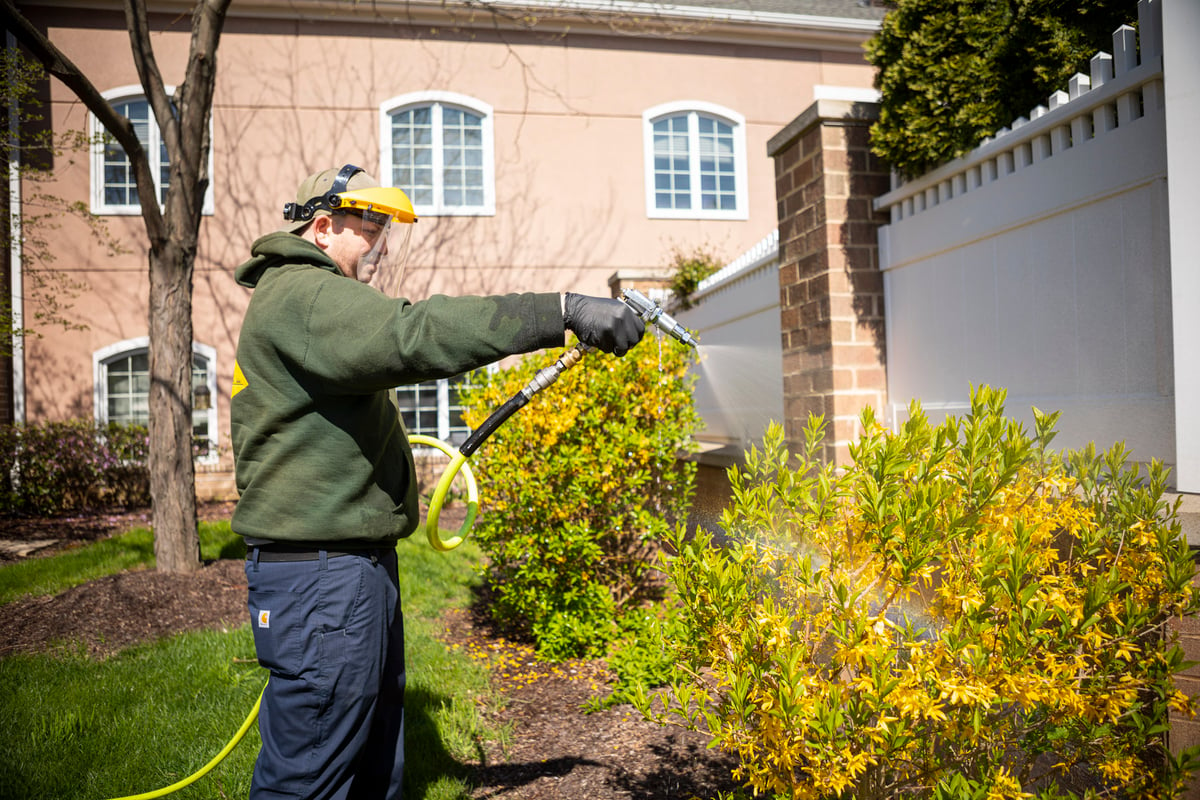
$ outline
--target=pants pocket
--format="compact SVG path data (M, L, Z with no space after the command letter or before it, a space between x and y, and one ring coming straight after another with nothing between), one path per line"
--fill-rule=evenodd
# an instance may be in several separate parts
M321 632L318 636L318 651L322 674L326 676L331 676L339 674L347 660L347 654L351 646L351 642L346 629Z
M256 651L260 664L275 674L286 677L297 677L302 670L306 621L307 616L302 595L296 592L260 590L249 594L249 604Z

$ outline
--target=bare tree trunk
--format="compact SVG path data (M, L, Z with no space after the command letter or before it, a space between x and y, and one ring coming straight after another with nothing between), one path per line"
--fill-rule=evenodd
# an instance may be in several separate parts
M216 52L230 0L197 0L192 12L192 38L185 78L173 96L169 96L154 54L147 0L123 0L134 63L169 153L170 173L165 208L161 208L150 162L129 120L118 113L68 57L20 13L12 0L0 0L0 20L52 75L73 91L121 145L134 169L150 250L149 330L150 334L149 465L157 569L166 572L193 572L200 567L192 435L192 304L194 264L202 205L208 183L206 167L210 145L208 129L216 76Z
M159 572L182 573L198 570L200 563L194 476L192 414L192 307L194 255L170 240L161 251L152 250L150 258L150 294L149 313L150 345L149 440L149 473L153 512L155 555Z

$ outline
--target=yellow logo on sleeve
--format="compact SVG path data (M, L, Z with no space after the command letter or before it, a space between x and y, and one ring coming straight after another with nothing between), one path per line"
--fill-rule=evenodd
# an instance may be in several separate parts
M237 395L243 389L247 387L248 383L237 361L235 360L233 377L231 391L231 398Z

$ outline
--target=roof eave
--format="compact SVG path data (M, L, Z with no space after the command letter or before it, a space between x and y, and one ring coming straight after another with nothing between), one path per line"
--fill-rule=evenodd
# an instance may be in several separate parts
M587 33L653 38L675 38L706 42L747 43L767 46L814 47L857 50L881 28L879 20L783 13L743 11L668 4L650 4L625 0L378 0L349 4L341 0L241 0L230 9L240 9L242 13L267 13L328 19L330 14L350 18L375 17L412 24L468 29L525 30L554 34Z
M521 30L560 35L585 33L650 38L676 38L691 41L750 44L764 46L809 47L856 51L880 29L879 20L712 8L670 4L651 4L626 0L359 0L240 0L229 7L229 17L258 17L320 21L358 21L376 19L384 22L427 27L469 30ZM59 0L42 5L94 9L121 10L119 0ZM149 3L151 12L187 13L194 5L186 0L161 0Z

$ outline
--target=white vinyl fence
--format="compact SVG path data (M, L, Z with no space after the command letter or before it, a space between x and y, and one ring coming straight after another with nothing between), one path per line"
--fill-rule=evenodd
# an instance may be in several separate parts
M879 230L886 305L889 413L894 424L901 424L914 397L933 418L965 410L971 385L987 384L1008 389L1010 414L1032 420L1031 406L1063 412L1056 447L1077 447L1093 441L1101 448L1123 439L1138 460L1176 461L1172 296L1162 35L1162 0L1140 0L1139 9L1140 53L1134 28L1123 26L1113 36L1113 54L1100 53L1091 62L1090 75L1076 75L1068 87L966 156L894 189L876 200L876 208L890 211L891 222Z
M694 399L705 428L697 435L702 447L734 459L751 445L760 441L769 421L783 422L782 346L780 333L778 233L777 229L721 270L702 281L692 296L693 308L673 311L675 318L698 335L700 342Z

